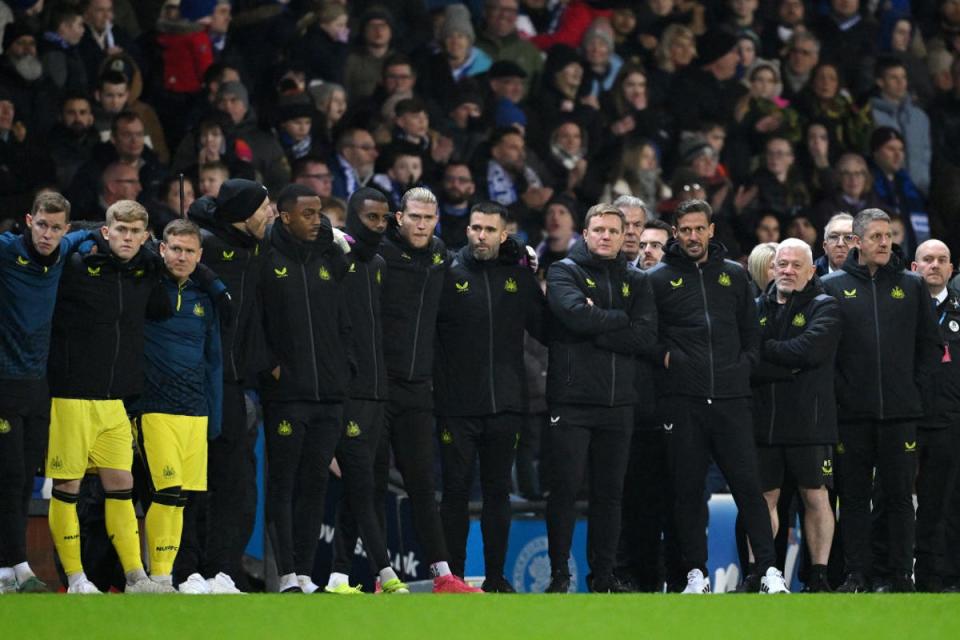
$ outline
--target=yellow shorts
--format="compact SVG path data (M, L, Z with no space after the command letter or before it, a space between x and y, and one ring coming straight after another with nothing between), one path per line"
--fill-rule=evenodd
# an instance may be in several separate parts
M155 413L142 415L135 424L138 449L151 478L154 491L176 486L185 491L205 491L207 486L207 417L185 416Z
M133 445L130 421L121 400L99 400L52 398L51 404L49 440L46 462L46 475L51 478L65 480L81 479L87 471L101 468L131 471Z

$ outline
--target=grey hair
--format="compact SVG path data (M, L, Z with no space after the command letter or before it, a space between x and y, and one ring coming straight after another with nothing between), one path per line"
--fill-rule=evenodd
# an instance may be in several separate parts
M401 199L400 211L406 211L407 204L410 202L420 202L434 205L438 205L438 200L434 193L427 188L423 187L415 187L406 191Z
M804 241L798 238L788 238L783 241L777 246L774 257L774 261L778 258L781 252L787 249L799 249L804 255L808 264L813 264L813 257L810 245Z
M812 32L806 31L801 32L797 32L792 35L788 41L788 49L792 49L797 44L802 41L812 42L815 46L819 54L821 48L821 44L819 40Z
M767 272L777 250L778 243L769 242L756 245L750 253L748 257L747 269L755 283L760 286L769 279L767 277Z
M869 224L876 221L884 221L889 223L891 220L890 216L882 210L877 208L868 208L859 212L854 219L853 224L853 234L862 239Z
M844 222L848 222L852 223L854 221L854 217L850 214L846 212L838 212L829 219L824 228L824 235L828 235L831 228L838 223Z
M647 205L641 198L630 195L621 195L612 202L612 205L620 209L629 208L642 208L646 214L647 212Z

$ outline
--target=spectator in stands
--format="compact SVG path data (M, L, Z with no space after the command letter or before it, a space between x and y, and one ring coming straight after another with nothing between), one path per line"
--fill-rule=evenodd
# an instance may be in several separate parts
M332 196L333 176L328 165L323 159L317 156L307 155L296 160L293 164L291 175L293 183L301 184L310 188L322 198L328 198Z
M582 52L588 68L588 78L590 95L598 97L602 93L611 89L624 62L622 58L614 52L613 29L607 20L601 19L595 21L585 33L581 45Z
M809 191L813 202L818 202L828 195L832 194L837 187L837 177L833 167L834 162L838 154L836 141L832 139L828 124L819 120L812 120L805 125L804 130L803 142L798 148L798 165L803 176L803 180Z
M85 66L79 52L78 46L84 34L83 18L77 8L69 5L62 5L54 8L50 13L49 19L50 29L43 34L43 39L38 48L46 77L60 90L79 91L86 91L88 80Z
M854 153L846 153L839 158L835 164L835 170L837 177L837 189L816 205L813 216L816 227L822 229L833 216L840 212L858 212L867 208L885 208L885 204L877 196L872 189L873 179L865 160L861 155Z
M132 56L124 52L120 52L106 57L101 68L101 77L109 73L121 73L125 81L127 96L124 109L137 113L143 119L146 134L145 143L155 152L162 163L167 164L170 160L170 151L167 144L165 130L154 108L149 104L141 99L144 89L144 79L140 68Z
M313 99L313 103L317 113L323 118L315 124L313 130L318 142L328 149L332 149L335 138L335 129L340 123L347 110L348 102L348 95L343 86L330 82L326 82L318 86L312 87L308 90Z
M541 54L531 42L520 37L517 32L516 22L519 5L518 0L486 0L484 9L485 27L477 39L477 44L494 62L508 60L514 62L524 70L527 75L525 83L528 90L538 84L539 76L543 68L543 60Z
M38 145L33 134L15 121L16 109L11 96L0 91L0 208L4 217L21 214L29 209L33 195L33 190L39 186L52 184L55 176L54 167L44 147Z
M490 57L481 49L474 45L476 38L467 8L462 4L447 5L444 14L444 20L440 32L440 49L428 62L427 73L422 74L419 88L422 93L438 104L443 104L445 99L454 89L458 83L488 71L492 63Z
M801 115L808 119L818 119L828 123L831 137L838 142L838 152L859 152L866 147L872 125L869 112L856 106L843 85L838 66L832 63L822 63L813 70L811 81L798 98L796 103Z
M374 164L378 155L378 149L370 132L361 128L348 128L341 133L336 142L336 153L330 164L330 168L333 174L333 195L347 200L359 187L367 186L374 173Z
M394 51L393 44L394 31L392 14L384 6L374 5L364 12L358 24L358 40L346 60L344 73L347 93L353 100L362 100L367 98L374 92L381 77L383 61Z
M732 119L734 107L747 90L735 78L738 61L735 37L723 31L709 31L698 39L696 62L679 72L671 85L669 103L676 119L677 128L684 131L696 131L703 120L711 120L727 125Z
M600 157L618 156L621 147L630 142L643 138L651 140L661 149L670 149L672 145L672 120L665 109L651 101L649 77L641 66L633 63L627 63L621 69L609 92L603 93L600 102L604 134L608 133L613 135L603 135L596 148L596 153Z
M469 210L473 202L473 198L476 192L476 185L469 164L452 161L444 169L443 180L438 199L439 222L436 231L448 249L458 249L467 243L466 234L466 228L469 223Z
M847 79L855 96L861 95L870 89L872 82L871 72L878 42L878 31L876 23L861 11L860 0L830 0L830 10L813 24L813 30L821 42L821 58L836 65L842 76Z
M71 183L77 170L90 159L94 147L101 141L94 127L94 118L90 100L83 94L68 94L62 102L60 121L54 126L48 137L48 150L56 168L57 182L59 189L63 190Z
M56 121L57 93L56 87L43 77L43 66L37 55L36 37L31 29L21 22L13 22L6 27L3 33L3 54L0 60L0 86L7 91L21 120L28 130L41 135L49 130Z
M792 102L799 96L808 85L811 79L812 73L819 63L820 44L815 35L807 31L800 31L793 34L787 43L786 55L782 73L783 85L782 97ZM799 4L802 8L803 4L800 0L784 0L781 5Z
M422 185L421 180L424 175L422 150L416 145L406 142L396 142L385 148L382 156L384 172L373 175L372 185L384 192L390 201L390 206L392 211L400 210L400 205L403 194L410 189Z
M778 0L776 17L768 22L761 35L761 57L769 59L789 57L798 41L795 37L801 34L808 34L806 23L806 7L803 0ZM790 62L784 67L785 85L791 89L787 72ZM810 65L810 70L815 65Z
M214 198L218 195L222 184L231 178L231 174L228 166L223 162L218 160L200 164L198 170L198 184L200 196L206 196Z
M296 37L290 47L290 59L306 68L311 77L340 84L344 84L344 63L349 53L347 43L349 38L348 15L344 5L334 2L322 3L313 11L308 12L298 23Z
M91 79L97 77L103 59L109 55L123 51L135 56L139 56L139 50L133 38L122 27L116 26L113 22L114 17L113 0L84 0L83 18L85 25L85 31L79 45L80 54L83 59L86 70L86 78Z
M300 158L317 151L311 131L313 126L315 112L312 103L302 95L289 99L283 99L278 106L277 113L278 130L277 136L290 164Z
M678 72L688 67L698 55L695 35L691 29L681 24L670 24L663 32L662 36L658 41L653 55L655 64L648 66L649 91L651 100L658 105L665 102L671 91L672 84Z
M906 167L906 142L900 132L890 127L878 127L871 136L870 145L871 158L870 164L873 181L873 189L884 204L883 209L901 218L904 222L906 234L903 248L905 255L912 255L919 244L930 238L930 220L923 197Z

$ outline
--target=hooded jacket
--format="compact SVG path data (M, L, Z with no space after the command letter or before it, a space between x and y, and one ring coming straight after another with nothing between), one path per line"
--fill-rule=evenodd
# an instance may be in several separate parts
M580 404L618 407L636 404L636 355L651 355L657 344L657 311L647 274L629 266L622 254L613 260L601 260L591 254L583 240L578 239L566 258L553 264L547 275L547 300L552 316L549 323L549 363L547 381L547 397L550 404Z
M703 263L694 262L682 252L678 243L671 241L661 263L647 271L657 303L660 341L653 365L662 368L665 354L669 352L671 358L660 388L663 393L704 398L730 398L751 397L750 371L758 356L759 329L752 287L747 273L739 263L725 259L726 249L719 243L711 241L708 247L708 259Z
M260 377L263 396L268 401L342 402L346 396L351 377L351 368L348 355L351 343L351 324L344 297L343 281L348 268L342 252L333 241L330 223L325 217L319 236L314 242L303 242L292 236L281 223L274 224L269 231L261 266L260 311L270 356L268 368ZM280 369L278 379L271 372L278 365Z
M932 428L941 428L954 425L960 420L960 296L954 291L949 291L946 301L937 306L935 315L938 322L943 352L933 378L935 395L932 418L920 426Z
M395 224L391 224L380 247L380 254L386 262L381 300L384 331L384 354L389 377L408 382L429 381L433 372L435 327L444 278L447 267L447 256L445 246L439 238L433 236L425 249L414 249L401 237Z
M491 260L476 260L468 246L461 249L452 259L444 282L437 322L437 336L434 375L434 388L437 414L444 416L469 416L526 411L527 403L523 340L525 330L543 343L542 321L545 310L543 296L533 273L518 262L523 250L515 239L509 238L501 244L499 257Z
M802 291L794 292L784 304L778 303L776 285L772 284L756 301L762 341L760 360L753 372L754 389L753 422L757 442L766 445L798 445L836 443L837 439L836 399L834 389L834 364L841 331L840 313L837 300L825 294L818 277L814 276Z
M842 269L822 278L824 291L838 300L842 319L842 335L836 359L836 389L839 421L909 419L922 417L932 409L932 374L941 351L931 300L924 283L918 275L904 270L899 247L895 246L890 261L871 276L867 266L859 264L859 249L851 249Z

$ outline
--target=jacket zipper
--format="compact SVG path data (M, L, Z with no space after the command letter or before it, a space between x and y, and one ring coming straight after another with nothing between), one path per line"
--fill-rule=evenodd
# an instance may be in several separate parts
M115 376L115 369L117 360L119 356L120 346L120 319L123 309L122 282L122 275L118 270L117 274L118 296L118 314L115 323L115 351L113 359L111 363L109 381L107 389L107 397L112 399L113 384Z
M708 301L702 268L698 263L697 267L701 292L704 306L704 312L708 336L708 357L710 369L709 374L709 389L708 400L712 399L715 394L714 365L714 361L712 337L712 325L709 313Z
M880 327L878 315L877 299L876 280L874 275L871 279L871 283L873 298L873 307L875 327L875 332L877 356L878 390L880 413L880 420L884 419L883 389L882 374L882 363L881 348Z
M315 384L315 399L320 400L319 387L319 375L317 365L317 356L314 337L311 307L306 269L306 264L301 264L301 270L304 287L308 324L311 352L311 362L313 369Z
M241 274L240 291L238 295L237 312L234 329L232 333L230 347L229 351L234 380L238 380L241 378L238 374L235 356L235 346L237 334L239 333L239 313L243 305L245 283L246 269L249 264L250 258L248 258L247 265L244 266L244 270Z
M611 350L611 377L610 400L610 406L614 407L616 384L616 353ZM610 310L614 308L612 286L612 278L608 272L607 277L608 301Z
M484 268L483 273L486 289L488 324L488 347L489 369L489 381L492 413L497 414L497 407L495 391L494 368L494 331L491 294L487 270Z
M414 375L420 326L426 288L430 277L430 268L428 267L423 283L420 294L413 342L413 348L411 356L411 365L408 380L412 380Z
M365 275L365 279L367 284L368 294L369 308L371 320L371 336L373 360L374 383L374 393L375 399L380 399L379 388L379 379L376 334L376 318L373 307L372 292L372 286L370 282L370 268L368 263L364 263Z

